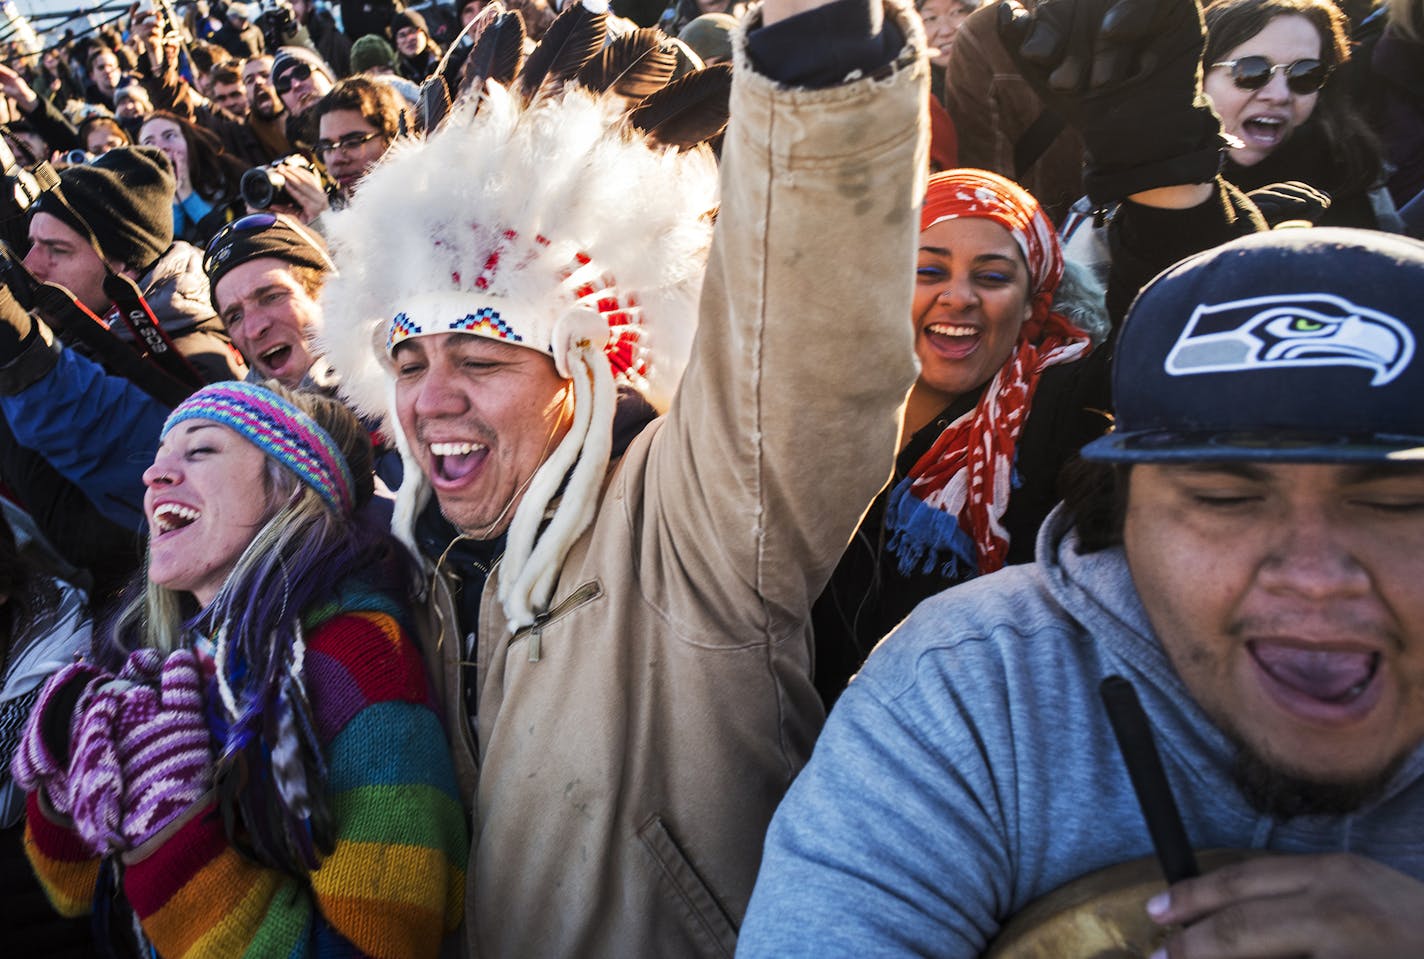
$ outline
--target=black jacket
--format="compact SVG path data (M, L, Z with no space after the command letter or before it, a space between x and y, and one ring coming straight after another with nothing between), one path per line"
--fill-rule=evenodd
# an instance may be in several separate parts
M893 478L872 504L813 610L816 685L828 709L873 647L921 601L968 578L915 571L908 575L901 573L896 555L887 549L884 514L890 490L899 483L949 424L973 408L983 394L983 388L958 399L912 437L897 458ZM1107 351L1099 350L1080 360L1048 368L1042 375L1016 449L1015 475L1021 482L1014 490L1002 520L1009 535L1008 564L1032 562L1037 529L1059 498L1057 479L1063 466L1081 446L1105 432L1110 425Z
M876 497L812 612L815 637L815 683L828 709L878 641L924 599L969 577L953 578L937 574L900 574L897 557L886 549L884 512L890 489L903 478L947 425L978 403L983 387L949 405L935 420L915 434L898 456L892 482ZM1059 475L1081 446L1105 432L1111 423L1110 363L1113 335L1086 358L1044 370L1016 449L1015 486L1002 520L1010 538L1008 564L1032 562L1037 529L1059 498ZM1239 191L1219 179L1216 194L1209 201L1189 210L1163 210L1123 202L1107 233L1113 258L1108 281L1107 311L1115 329L1138 290L1160 271L1183 257L1266 227L1255 210Z
M1317 123L1307 122L1273 152L1255 165L1244 167L1233 162L1228 154L1222 173L1227 180L1247 193L1268 185L1294 180L1304 182L1330 195L1332 204L1314 225L1378 229L1395 232L1399 225L1381 220L1372 203L1371 190L1384 184L1382 175L1372 182L1368 177L1349 177L1342 164L1333 155L1326 137Z

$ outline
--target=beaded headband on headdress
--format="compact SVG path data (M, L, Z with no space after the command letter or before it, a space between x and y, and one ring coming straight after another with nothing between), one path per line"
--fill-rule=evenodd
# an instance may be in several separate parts
M497 593L511 630L529 623L549 605L566 554L592 521L612 453L613 422L621 388L632 387L654 408L665 411L688 360L719 187L715 156L701 145L725 128L731 68L694 71L674 81L679 62L666 37L648 29L608 42L608 0L571 1L527 60L517 55L524 43L522 20L495 1L467 28L474 45L461 74L445 62L421 94L425 140L397 142L365 179L349 207L334 214L327 233L342 273L322 290L326 322L318 346L343 376L342 394L365 414L382 415L407 467L394 509L393 532L414 549L414 522L432 493L396 411L395 356L424 337L457 333L496 340L547 355L566 384L567 429L527 480L509 522Z
M195 393L173 410L163 427L163 438L181 422L193 419L206 419L229 427L290 470L321 496L328 506L343 514L352 510L354 485L348 464L331 435L306 413L276 393L263 387L234 381L210 385Z

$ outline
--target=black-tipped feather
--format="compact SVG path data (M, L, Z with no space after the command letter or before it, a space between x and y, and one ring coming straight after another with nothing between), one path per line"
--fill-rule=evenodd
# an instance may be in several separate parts
M629 116L630 123L656 143L686 149L708 140L723 131L727 123L732 79L731 65L719 64L684 76L645 98Z
M549 81L565 81L575 76L584 65L603 48L607 31L608 11L591 12L582 1L568 6L550 26L538 46L532 51L524 65L520 79L520 88L523 98L528 102Z
M483 90L484 80L493 80L505 86L509 85L519 70L524 58L523 48L526 32L523 18L518 10L498 15L484 30L466 60L459 90L461 96L470 89Z
M656 28L646 27L628 34L613 41L579 71L578 82L596 92L611 91L627 98L640 100L662 88L672 77L676 64L676 55L662 46L664 35Z
M420 120L420 129L428 133L436 130L450 110L451 100L445 80L439 74L433 74L421 85L418 103L418 113Z

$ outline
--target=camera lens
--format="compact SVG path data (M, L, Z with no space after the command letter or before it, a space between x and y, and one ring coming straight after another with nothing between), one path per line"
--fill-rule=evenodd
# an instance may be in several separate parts
M265 167L259 167L245 171L240 181L240 195L250 209L258 210L269 208L285 188L285 178L280 174Z

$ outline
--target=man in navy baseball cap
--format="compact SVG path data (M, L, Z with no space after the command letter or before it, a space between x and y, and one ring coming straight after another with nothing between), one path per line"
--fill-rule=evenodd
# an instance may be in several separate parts
M1300 229L1251 235L1180 262L1141 290L1119 332L1112 373L1117 429L1085 448L1083 470L1039 534L1036 562L983 577L924 602L878 648L843 695L771 827L738 955L858 955L873 941L898 954L977 957L997 935L993 956L1118 954L1207 957L1424 955L1424 398L1424 243L1363 230ZM1231 865L1203 854L1204 875L1182 867L1162 885L1147 824L1098 691L1114 675L1136 688L1167 782L1150 806L1174 796L1189 847L1230 849ZM1162 861L1182 864L1181 845Z
M1141 291L1121 332L1114 368L1115 430L1083 450L1086 458L1127 463L1215 460L1311 463L1334 463L1424 460L1424 357L1417 356L1416 342L1424 326L1417 274L1424 270L1424 254L1418 241L1392 235L1337 228L1259 233L1182 261Z

